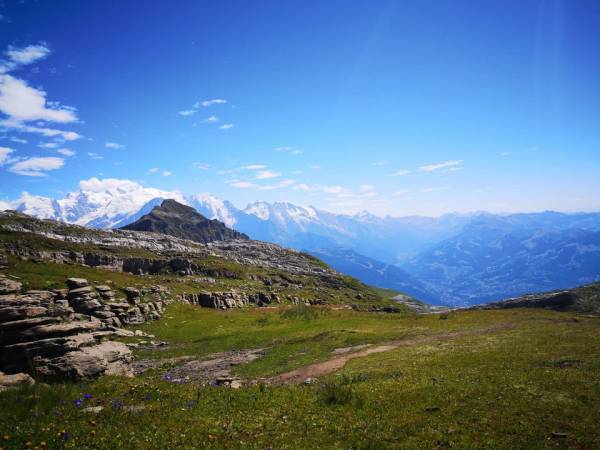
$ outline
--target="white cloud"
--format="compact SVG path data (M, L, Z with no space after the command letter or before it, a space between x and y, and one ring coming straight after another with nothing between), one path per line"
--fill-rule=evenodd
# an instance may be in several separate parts
M59 143L51 142L49 143L42 143L38 144L38 147L42 148L51 149L59 147L60 145Z
M196 110L183 110L178 112L178 114L182 116L190 116L196 113L198 111Z
M364 185L360 185L359 188L362 192L370 192L375 190L375 186L367 184L362 184Z
M196 162L194 164L193 162L193 167L194 167L201 170L208 170L210 166L208 164Z
M281 174L277 172L269 170L259 170L254 178L258 180L263 179L270 179L279 177Z
M173 175L174 174L170 171L163 171L161 175L163 177L169 177Z
M45 58L50 52L49 48L43 44L37 45L30 45L26 47L22 48L18 48L10 47L6 54L14 63L21 65L29 64L41 59Z
M16 129L24 132L31 133L40 134L47 137L53 137L63 139L67 141L73 141L82 138L81 134L71 131L66 131L43 127L31 126L25 125L22 123L9 120L0 121L0 127L3 127L11 129Z
M342 186L336 185L334 186L326 186L322 187L322 190L327 193L334 194L341 194L345 190Z
M149 174L153 174L158 172L159 170L159 168L153 167L155 168L150 168L148 171Z
M307 184L301 183L296 185L292 188L295 190L303 191L307 192L311 190L311 189Z
M26 121L41 120L53 122L66 123L77 121L74 108L64 106L54 103L46 103L46 92L31 87L23 80L15 78L10 75L5 74L0 76L0 111L16 121Z
M103 156L93 152L88 152L87 155L91 158L97 160L104 159L104 157Z
M394 191L392 195L395 196L402 196L408 193L410 191L407 189L399 189L401 190Z
M258 190L271 190L284 188L295 184L295 180L287 179L285 179L278 183L273 185L267 185L258 187Z
M288 153L292 155L299 155L304 153L304 151L290 146L286 146L284 147L276 147L274 150L278 152L283 152Z
M247 165L240 167L240 169L249 170L255 170L266 169L267 166L262 164L250 164L252 165Z
M426 193L432 192L439 191L447 190L449 188L445 187L435 187L431 188L426 188L421 190L421 192Z
M57 157L31 157L17 162L10 166L8 170L14 173L26 176L37 177L47 176L45 172L61 168L64 164L64 159Z
M217 116L211 115L213 116L209 116L206 120L206 122L218 122L219 120Z
M0 147L0 165L4 165L8 161L9 157L10 154L14 152L14 149L6 147Z
M200 106L207 107L207 106L211 106L217 104L226 104L228 100L222 99L213 99L209 100L206 100L201 102L197 102L194 106L196 109Z
M106 142L105 145L106 148L115 149L124 149L125 147L125 145L113 142Z
M238 188L246 189L247 188L252 188L257 187L257 185L253 183L244 181L233 181L235 182L231 182L230 185L231 186Z
M389 164L389 161L385 160L381 160L383 161L377 161L372 163L373 166L383 166Z
M233 128L234 126L235 125L228 123L230 124L224 124L219 127L220 130L228 130Z
M403 176L411 173L410 172L409 170L397 170L397 171L391 174L391 176L397 177L398 176Z
M63 148L56 150L56 151L64 156L74 156L75 154L76 153L72 150L67 148Z
M10 137L9 139L13 142L23 144L27 144L28 142L27 140L16 137Z
M427 165L420 166L418 170L428 172L436 171L442 169L459 166L463 163L463 160L450 160L452 161L447 161L445 162Z
M316 165L309 165L308 167L313 170L320 170L321 168L320 166Z
M504 157L509 156L512 154L509 152L502 152L501 151L500 156Z
M301 170L295 170L290 173L294 174L301 174L305 173Z
M235 170L231 169L227 169L229 170L218 170L216 173L219 175L223 175L230 174L235 172Z

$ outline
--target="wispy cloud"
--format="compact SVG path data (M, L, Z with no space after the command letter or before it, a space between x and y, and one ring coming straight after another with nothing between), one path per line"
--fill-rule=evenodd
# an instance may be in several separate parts
M267 166L263 164L253 164L249 165L241 166L238 170L240 169L245 170L257 170L266 169Z
M359 186L360 191L364 192L368 192L373 191L375 190L375 186L368 184L364 184Z
M226 104L228 100L218 98L216 99L205 100L201 102L197 102L194 106L196 109L200 106L205 107L214 105L219 104Z
M389 161L385 160L381 160L383 161L377 161L372 163L373 166L383 166L389 164Z
M290 146L285 146L283 147L276 147L274 150L277 152L281 152L288 153L292 155L299 155L304 153L304 151Z
M429 188L421 189L421 192L426 193L440 191L446 190L449 188L447 187L431 187L433 188Z
M28 142L27 140L16 137L10 137L9 139L13 142L23 144L27 144Z
M197 110L183 110L178 112L178 114L182 116L190 116L195 114L196 112L197 114Z
M402 170L398 170L392 173L391 176L398 177L398 176L402 176L410 174L410 171L408 170L400 169Z
M211 116L210 116L204 121L211 123L218 122L219 120L217 116L213 115Z
M228 130L233 128L234 126L234 124L228 123L229 124L224 124L219 127L220 130Z
M410 192L409 191L408 189L401 189L393 192L392 195L396 197L401 196L403 196Z
M421 171L430 172L448 168L453 167L460 166L463 162L463 160L451 160L445 162L439 163L420 166L419 169Z
M319 170L322 168L318 165L309 165L308 167L313 170Z
M44 58L50 53L50 49L44 44L40 44L36 45L30 45L26 47L21 48L11 47L6 52L6 54L12 62L17 64L22 65L30 64L36 61Z
M125 145L113 142L105 142L105 147L111 149L123 149L126 147Z
M245 181L234 181L230 183L229 182L230 186L238 188L245 189L257 187L258 186L254 183L249 182Z
M73 150L66 148L62 148L55 151L64 156L70 157L75 155L75 153Z
M278 172L277 172L270 170L261 170L256 173L255 179L259 180L264 179L270 179L279 177L282 175Z
M9 159L9 155L14 152L14 149L7 147L0 147L0 165L4 165Z
M169 177L173 175L173 172L169 171L164 171L161 173L161 177Z
M501 151L500 156L504 157L509 156L512 154L509 152L502 152Z
M38 147L47 149L51 149L59 147L60 145L59 143L51 142L47 143L40 143L39 142Z
M42 177L48 175L44 172L55 170L61 168L64 164L64 159L57 157L30 157L17 162L9 167L9 171L20 175L32 177Z
M87 154L91 159L100 160L105 158L103 156L98 154L99 153L92 152L88 152Z
M208 165L210 164L196 162L194 164L193 162L193 167L194 167L201 170L208 170L210 166Z
M150 174L154 174L158 172L159 172L160 169L156 167L152 168L150 168L147 172Z

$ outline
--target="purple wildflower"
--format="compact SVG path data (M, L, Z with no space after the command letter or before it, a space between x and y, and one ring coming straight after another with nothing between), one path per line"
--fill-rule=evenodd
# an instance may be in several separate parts
M92 398L92 394L84 394L84 399L90 399Z
M79 398L79 399L74 400L73 402L75 406L76 407L78 408L82 406L83 400Z

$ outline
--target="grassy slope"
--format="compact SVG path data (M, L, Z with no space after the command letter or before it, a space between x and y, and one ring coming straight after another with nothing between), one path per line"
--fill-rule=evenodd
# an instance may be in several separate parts
M528 310L494 311L463 311L451 314L444 320L436 316L377 315L347 311L295 312L287 314L272 310L256 310L221 312L173 305L168 309L166 322L150 324L145 328L195 354L226 349L270 345L274 348L267 357L242 368L240 374L250 376L279 372L307 359L322 359L332 347L402 336L488 326L494 323L513 323L513 327L491 334L479 335L403 348L351 361L339 374L328 375L325 386L249 387L238 390L170 384L151 373L140 379L107 378L83 385L64 385L0 394L0 433L8 433L7 448L21 448L29 440L36 446L43 440L52 448L353 448L529 448L566 447L595 448L600 446L599 418L600 384L600 319L546 311ZM88 393L94 396L83 404L107 407L95 417L82 412L72 401ZM142 411L130 412L118 405L146 406ZM303 348L310 350L309 358L297 351ZM62 431L69 433L64 441Z

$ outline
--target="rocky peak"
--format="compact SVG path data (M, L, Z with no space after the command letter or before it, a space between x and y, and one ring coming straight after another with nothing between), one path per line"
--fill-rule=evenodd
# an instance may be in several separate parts
M155 206L150 213L143 216L138 220L122 228L126 230L141 231L146 231L164 234L203 243L218 241L227 241L239 239L249 239L246 235L230 229L224 224L217 220L211 220L199 213L193 208L182 204L172 199L166 199L159 206Z

